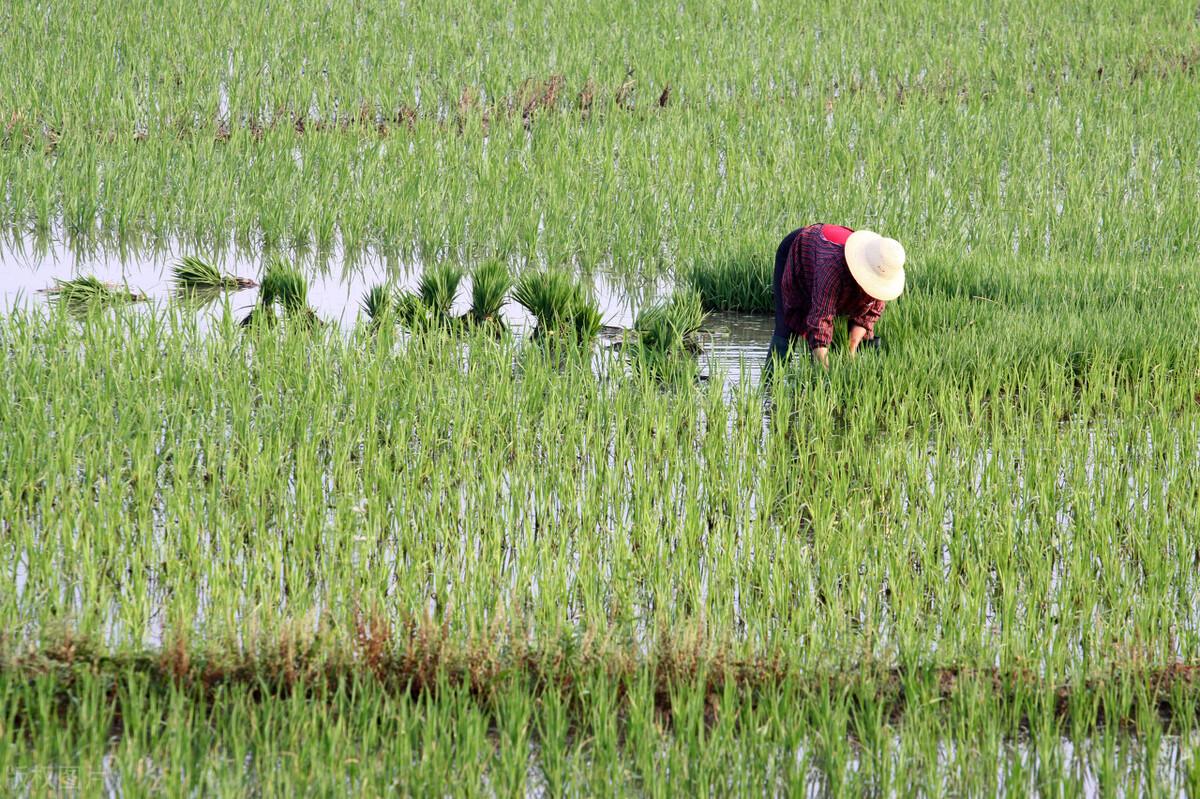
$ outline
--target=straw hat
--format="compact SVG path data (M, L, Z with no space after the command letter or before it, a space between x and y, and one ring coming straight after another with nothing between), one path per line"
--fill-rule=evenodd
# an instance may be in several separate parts
M849 236L844 246L846 262L853 277L863 290L873 298L884 301L894 300L902 293L905 285L905 250L899 242L868 230L858 230Z

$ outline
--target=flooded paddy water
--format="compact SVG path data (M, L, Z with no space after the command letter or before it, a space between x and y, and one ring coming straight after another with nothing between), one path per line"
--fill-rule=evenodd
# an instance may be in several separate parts
M0 314L50 303L55 283L87 275L147 297L146 307L193 309L201 327L225 312L225 303L238 320L246 317L258 301L258 288L213 293L205 302L182 298L172 281L171 267L185 256L198 254L196 248L174 243L152 249L124 248L95 248L82 251L55 239L35 243L22 240L0 241ZM321 257L300 258L298 263L309 280L308 302L319 318L350 331L365 318L362 300L371 286L386 283L398 288L415 288L424 266L418 257L385 256L369 251L348 258L336 250ZM742 380L759 381L773 327L771 316L733 312L710 312L703 328L704 349L700 356L701 377L721 373L727 391ZM618 330L631 328L639 310L670 292L672 281L667 277L649 280L599 270L583 275L598 303L609 343L619 336ZM265 265L265 257L231 247L213 263L224 273L257 281ZM531 314L510 299L501 311L505 322L517 335L529 334L534 324ZM457 315L469 310L470 278L468 274L457 292L452 312Z

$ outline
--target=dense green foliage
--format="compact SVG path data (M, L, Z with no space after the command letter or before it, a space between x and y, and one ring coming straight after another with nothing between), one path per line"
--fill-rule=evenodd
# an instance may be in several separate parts
M1170 0L1146 8L1120 0L1066 6L1051 2L944 3L899 13L888 3L869 2L828 20L818 7L788 2L711 2L702 6L644 5L615 0L568 12L542 0L519 4L486 2L458 8L371 3L326 5L296 2L93 15L90 6L16 4L1 19L0 122L0 219L11 226L48 228L61 218L71 236L204 236L226 246L232 232L245 242L364 246L432 255L446 248L471 256L517 254L647 271L768 258L784 232L805 221L832 221L892 233L905 242L915 268L932 255L995 253L1064 260L1167 258L1196 252L1200 238L1193 202L1200 189L1200 126L1195 124L1197 31L1192 0ZM670 102L657 105L667 83Z

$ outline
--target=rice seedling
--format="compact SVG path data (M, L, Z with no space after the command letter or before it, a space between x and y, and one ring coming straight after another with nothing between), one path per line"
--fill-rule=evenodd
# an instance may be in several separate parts
M61 239L78 252L153 249L175 239L301 249L439 264L493 257L530 263L511 293L535 317L534 339L592 338L600 313L573 270L693 288L687 309L647 311L632 362L583 349L580 358L452 319L457 267L435 267L413 293L368 292L367 315L422 326L395 348L366 336L279 336L269 325L313 318L302 274L272 263L249 329L153 305L145 314L4 312L0 340L11 389L0 393L0 770L6 794L244 795L337 794L957 795L1196 794L1200 452L1196 181L1200 168L1194 3L956 3L863 7L830 16L813 3L615 4L600 26L590 5L484 0L465 11L436 4L231 3L225 15L189 5L155 20L68 1L7 4L0 39L0 240ZM670 379L646 363L687 372L702 360L682 357L696 308L771 312L771 253L789 228L820 220L882 230L910 243L911 288L881 321L887 358L833 356L828 374L796 364L772 383ZM497 319L504 275L486 263L473 274L470 319ZM82 308L126 302L134 292L83 278L52 294Z
M376 329L394 321L396 312L393 288L383 284L377 284L370 287L359 305L367 316L371 329Z
M563 271L550 270L546 271L530 270L521 274L516 283L512 296L514 301L526 309L535 319L534 338L540 338L569 336L581 343L589 343L598 333L601 326L601 318L598 306L593 298L575 276Z
M508 293L513 286L513 279L507 266L501 260L488 260L478 265L471 273L471 302L470 317L475 324L489 325L495 328L503 328L503 320L500 313L507 300Z
M76 308L85 308L145 301L148 297L138 292L129 290L128 287L103 282L93 276L88 275L66 280L56 280L53 286L43 290L52 300Z
M395 299L395 307L400 323L408 327L433 325L443 327L449 326L453 320L451 309L464 272L457 264L439 263L426 268L419 279L416 291L401 291Z
M237 290L257 287L257 283L250 279L223 274L210 262L195 256L184 256L172 268L173 279L177 288L183 290L216 289L226 289Z
M700 292L690 287L676 288L668 299L657 303L639 313L634 325L634 330L638 337L638 342L643 349L655 352L681 352L698 353L701 348L699 336L706 315L703 309Z

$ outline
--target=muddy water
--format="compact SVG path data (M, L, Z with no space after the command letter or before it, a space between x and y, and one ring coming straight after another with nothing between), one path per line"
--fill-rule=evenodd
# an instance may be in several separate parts
M197 249L174 244L154 251L109 251L79 252L57 242L36 246L19 242L0 242L0 313L48 304L49 296L43 292L59 281L88 274L148 296L150 303L164 306L174 301L170 267L184 255L197 254ZM321 263L302 264L309 279L309 302L321 318L349 330L362 315L361 300L371 286L389 281L399 287L415 287L422 269L421 262L367 254L350 263L335 255ZM713 314L706 323L705 352L701 359L702 374L720 374L728 387L742 380L758 380L772 330L771 317L734 313ZM630 328L640 308L671 290L669 279L650 281L597 272L588 277L598 301L605 326ZM258 280L265 265L261 256L231 249L213 261L222 272ZM238 318L247 314L257 302L257 288L228 293L229 306ZM519 333L532 329L532 320L522 307L510 302L504 307L505 320ZM196 311L202 323L224 312L221 297ZM468 310L470 285L468 276L460 287L454 309L457 314Z

